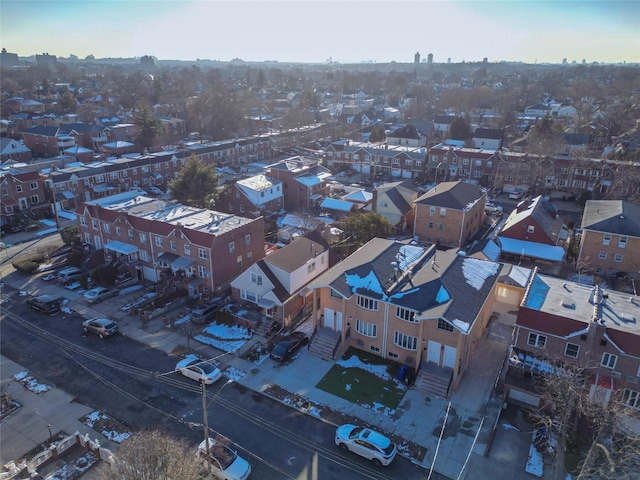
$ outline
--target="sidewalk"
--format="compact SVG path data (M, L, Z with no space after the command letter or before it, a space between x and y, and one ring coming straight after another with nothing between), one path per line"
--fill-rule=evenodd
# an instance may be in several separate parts
M480 342L459 388L451 395L450 402L429 396L412 389L408 390L396 411L388 416L349 402L314 387L334 364L312 356L306 350L291 364L275 367L269 358L259 365L232 354L225 354L214 348L191 339L188 345L186 337L178 332L163 328L160 319L154 319L145 326L138 318L119 309L135 297L116 297L100 304L99 309L85 303L80 294L66 290L56 283L47 283L34 279L26 282L8 272L12 267L6 264L0 267L6 283L15 287L31 294L62 294L70 300L67 306L86 317L110 317L118 321L122 334L171 355L191 351L208 358L219 358L222 371L230 367L245 373L235 381L251 390L268 395L270 387L277 386L319 406L324 406L423 447L426 451L424 458L411 459L429 469L434 461L434 453L438 451L433 470L452 479L491 478L497 474L515 480L531 478L524 472L530 436L498 426L490 456L484 456L488 444L492 441L491 431L502 408L502 401L496 402L491 396L494 381L506 352L515 318L507 305L497 305L496 318ZM442 440L438 443L446 415L447 423ZM291 407L297 408L280 398L271 397ZM74 418L80 418L75 411L68 414ZM459 476L464 466L463 476Z

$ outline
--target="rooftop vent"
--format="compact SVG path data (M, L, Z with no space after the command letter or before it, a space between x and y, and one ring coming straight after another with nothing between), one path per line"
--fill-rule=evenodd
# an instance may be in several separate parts
M571 309L573 309L575 308L575 304L572 299L564 298L561 303L563 307Z

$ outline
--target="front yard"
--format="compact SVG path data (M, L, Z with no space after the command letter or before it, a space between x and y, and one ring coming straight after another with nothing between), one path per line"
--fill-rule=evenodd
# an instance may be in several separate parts
M406 387L398 378L398 372L400 365L356 349L350 348L319 382L315 387L364 407L372 409L388 416L392 415L400 403L406 391Z

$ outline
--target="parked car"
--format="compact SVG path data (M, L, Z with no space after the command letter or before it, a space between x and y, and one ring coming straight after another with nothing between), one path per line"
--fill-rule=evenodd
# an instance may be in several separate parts
M64 284L68 283L72 281L80 279L84 273L78 268L74 267L69 267L62 270L58 273L58 281Z
M270 354L270 357L275 360L281 362L285 361L291 357L298 349L308 343L308 336L303 332L294 332L282 340L273 348Z
M207 456L206 444L207 440L202 441L198 447L197 457L205 460L210 467L212 472L216 478L223 480L246 480L251 475L251 468L250 464L233 450L212 438L208 438L209 451Z
M204 381L205 384L211 384L213 383L222 377L222 373L213 363L201 360L194 355L188 355L186 358L177 363L176 368L183 375L196 381L200 382Z
M502 213L503 211L503 207L499 205L496 205L490 202L486 202L485 205L485 211L489 213Z
M60 311L62 301L62 297L55 297L48 295L42 295L40 296L32 297L27 300L27 304L30 309L37 311L41 313L49 314L54 313Z
M516 190L512 192L511 192L508 197L509 199L513 199L518 200L522 199L524 192L518 191L520 190Z
M49 273L41 278L41 280L45 282L49 282L57 279L58 278L58 274L56 273Z
M89 319L82 322L84 332L97 334L101 338L102 338L116 334L119 330L118 326L116 322L110 319L106 318L97 318L93 319Z
M110 288L102 287L96 287L84 293L83 298L89 303L99 303L103 300L119 295L119 290Z
M214 319L217 312L222 306L218 303L211 304L196 308L192 310L191 315L191 321L197 324L207 323Z
M364 428L351 424L346 424L337 428L334 441L342 449L346 451L350 451L370 460L377 466L388 466L393 460L397 452L397 447L389 438L382 434L368 428Z

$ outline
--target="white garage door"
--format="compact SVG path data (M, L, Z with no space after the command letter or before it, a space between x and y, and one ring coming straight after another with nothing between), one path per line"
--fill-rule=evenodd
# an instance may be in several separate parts
M455 369L456 361L456 357L457 349L453 347L447 346L445 344L444 351L443 366L449 368Z
M441 344L437 342L429 340L428 342L427 361L435 364L439 366L440 364L440 358Z
M157 272L155 269L148 267L143 267L143 271L144 277L145 279L153 282L157 282Z

